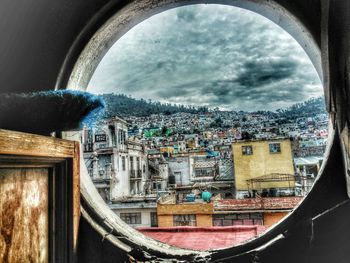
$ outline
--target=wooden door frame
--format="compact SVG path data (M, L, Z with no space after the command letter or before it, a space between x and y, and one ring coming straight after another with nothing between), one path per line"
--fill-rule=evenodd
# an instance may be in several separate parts
M76 250L78 229L80 216L80 182L79 178L80 162L80 146L78 142L37 135L5 130L0 129L0 168L49 168L49 174L49 262L72 262L74 257L74 251Z

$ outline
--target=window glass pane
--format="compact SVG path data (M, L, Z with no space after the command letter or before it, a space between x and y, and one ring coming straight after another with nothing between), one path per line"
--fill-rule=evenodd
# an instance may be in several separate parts
M222 220L218 219L217 219L213 221L213 226L222 226L223 225Z
M238 214L237 217L239 219L249 219L250 216L249 213L241 213L243 214Z
M245 155L251 155L253 154L253 150L252 146L242 146L242 154Z
M125 222L128 224L141 224L141 213L120 213L120 218Z
M262 219L262 214L260 213L251 213L250 218L255 219Z
M223 220L223 226L232 226L233 225L233 221L231 220Z
M196 215L174 215L173 218L174 222L174 226L196 226Z
M280 143L272 143L270 144L269 145L269 149L270 153L280 153L281 151Z
M244 219L243 222L244 225L253 225L253 220L251 219Z
M227 219L237 219L237 215L236 214L232 214L230 215L225 215L224 218Z

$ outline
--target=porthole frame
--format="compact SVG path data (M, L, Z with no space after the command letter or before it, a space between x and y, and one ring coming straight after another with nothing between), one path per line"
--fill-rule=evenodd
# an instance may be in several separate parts
M92 75L98 64L109 49L117 40L131 28L149 17L168 9L191 4L218 4L231 5L253 11L266 17L280 26L294 37L305 50L314 65L322 81L323 73L328 71L323 69L320 45L303 25L297 17L275 1L263 1L259 2L252 0L191 1L185 0L134 0L122 5L115 3L107 4L91 21L76 40L67 56L56 85L56 89L65 89L63 88L85 90ZM99 195L88 175L86 168L82 164L81 171L82 214L95 230L117 247L132 255L135 249L141 249L145 259L167 260L171 259L179 261L191 259L197 262L215 261L224 258L236 258L244 256L254 256L267 247L277 242L283 241L295 227L295 224L302 227L313 216L307 211L319 192L318 188L324 188L322 179L325 175L325 170L332 151L339 146L339 138L336 128L335 122L330 122L328 143L325 158L318 176L312 189L297 208L278 224L259 237L237 246L207 251L198 251L176 248L149 238L145 236L128 226L112 212ZM329 86L325 86L325 95L329 94Z

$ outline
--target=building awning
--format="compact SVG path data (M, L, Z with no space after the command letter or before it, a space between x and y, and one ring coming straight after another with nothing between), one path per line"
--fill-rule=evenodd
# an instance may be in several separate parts
M318 165L323 159L323 157L297 157L299 158L294 158L294 162L296 166L313 165Z

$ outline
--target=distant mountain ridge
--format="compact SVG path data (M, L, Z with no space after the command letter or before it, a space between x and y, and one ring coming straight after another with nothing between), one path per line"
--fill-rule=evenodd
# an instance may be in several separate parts
M136 99L126 95L122 94L104 94L100 95L106 103L107 108L106 111L106 117L111 117L117 115L123 117L130 116L134 116L139 117L148 116L152 114L162 114L169 115L180 112L191 113L205 113L209 111L208 107L196 107L192 106L178 105L167 103L162 103L158 101L154 101L141 99Z
M297 119L295 118L314 116L321 113L327 113L325 105L325 102L324 97L319 97L315 98L311 98L303 102L294 104L291 106L287 108L283 109L278 109L277 112L281 117L287 117L290 119Z
M144 117L154 114L162 114L169 115L181 112L196 114L200 114L207 113L214 110L207 107L200 107L163 103L156 101L141 99L136 99L124 94L103 94L98 96L103 98L106 103L106 107L105 116L106 118L114 116L129 117L129 116ZM320 113L326 113L325 106L324 97L319 97L317 98L312 98L300 103L293 104L292 106L282 109L278 109L273 115L277 114L281 117L285 117L292 118L313 116ZM271 111L265 111L267 112L272 113ZM257 111L260 112L265 112L263 111Z

